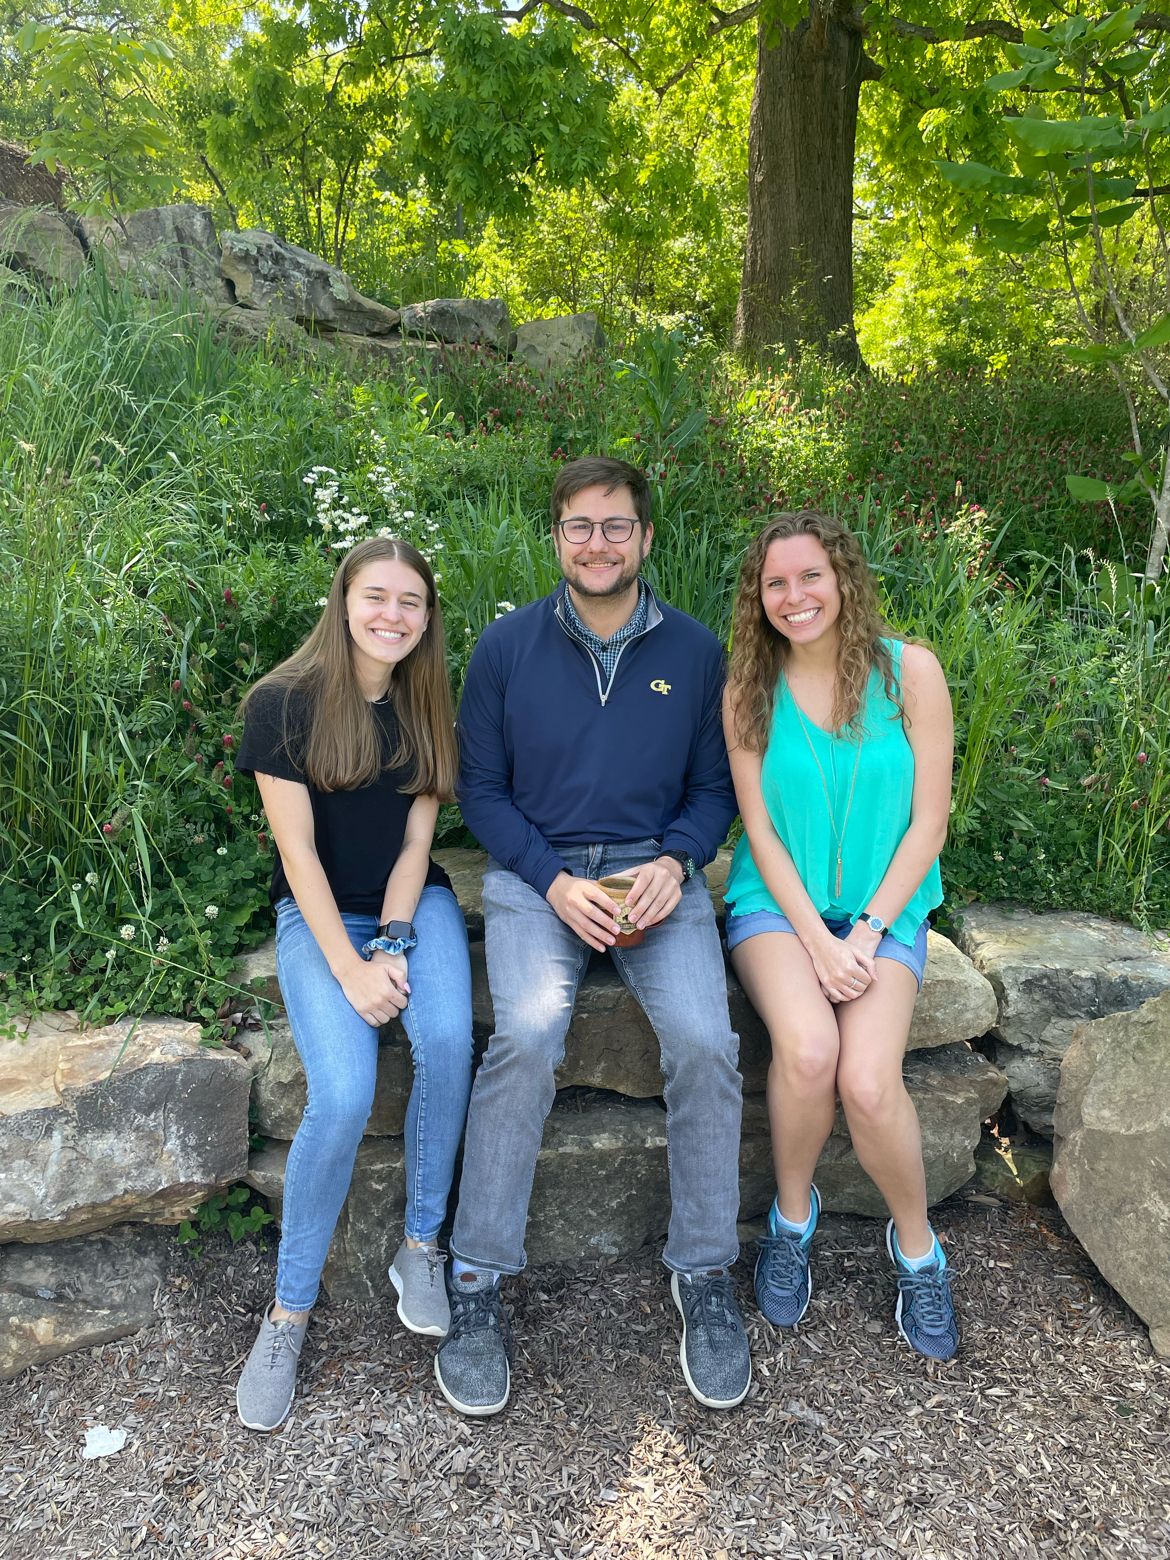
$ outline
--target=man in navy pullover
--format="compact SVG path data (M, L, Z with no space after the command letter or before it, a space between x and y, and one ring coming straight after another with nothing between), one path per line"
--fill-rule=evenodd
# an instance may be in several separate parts
M491 856L483 887L487 962L496 1026L471 1095L449 1284L453 1323L435 1361L443 1396L464 1414L488 1415L503 1409L510 1391L510 1334L500 1303L500 1277L524 1268L523 1240L535 1166L576 993L592 950L609 951L626 985L643 1006L661 1044L673 1210L663 1257L684 1328L680 1356L688 1388L707 1407L734 1407L749 1390L751 1359L728 1272L736 1257L741 1096L737 1039L729 1024L723 961L709 895L697 867L713 858L736 811L719 715L724 659L718 640L695 620L658 602L639 574L652 542L649 489L643 474L623 461L588 457L562 467L551 494L552 536L564 581L552 595L490 624L472 654L460 711L460 801L465 821ZM634 879L626 909L646 935L640 945L616 947L617 906L596 880L617 872Z

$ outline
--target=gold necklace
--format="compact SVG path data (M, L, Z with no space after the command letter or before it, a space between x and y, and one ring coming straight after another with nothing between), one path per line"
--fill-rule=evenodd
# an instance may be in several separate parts
M839 831L837 827L832 800L826 776L817 754L804 715L789 688L789 695L818 773L825 798L829 822L836 848L835 863L835 900L839 900L842 891L843 847L858 775L861 747L860 736L856 742L856 750L850 787L844 817Z

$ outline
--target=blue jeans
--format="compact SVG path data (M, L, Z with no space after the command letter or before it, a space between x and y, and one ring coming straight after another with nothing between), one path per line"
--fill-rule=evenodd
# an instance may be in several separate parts
M374 1098L379 1031L365 1022L349 1003L292 897L277 904L277 973L293 1037L307 1077L308 1101L286 1162L276 1298L287 1311L307 1310L314 1304L335 1226L349 1188L354 1162ZM419 942L407 955L411 996L401 1016L410 1044L415 1074L405 1122L406 1234L419 1241L434 1240L442 1225L469 1097L472 1053L471 985L465 923L454 895L443 886L424 886L414 917ZM376 916L345 913L341 918L357 950L376 932Z
M483 884L487 966L496 1027L475 1079L466 1134L460 1194L451 1246L457 1257L477 1267L516 1274L526 1263L523 1241L536 1162L575 999L591 950L520 877L490 862ZM724 963L709 894L701 875L694 877L669 919L648 930L641 946L610 951L622 979L647 1014L661 1045L672 1205L664 1261L669 1268L685 1272L730 1265L737 1257L738 1171L741 1100L737 1037L730 1028ZM642 863L657 854L658 841L586 846L560 852L574 874L596 879Z

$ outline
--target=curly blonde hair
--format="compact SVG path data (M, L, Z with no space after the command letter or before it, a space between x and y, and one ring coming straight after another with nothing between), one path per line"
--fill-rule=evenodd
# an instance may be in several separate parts
M836 519L818 511L805 509L775 515L748 546L740 571L733 617L732 642L728 681L737 743L751 751L763 752L768 742L776 687L789 653L789 643L768 621L761 598L761 579L767 552L773 542L803 535L814 537L824 548L836 577L841 598L833 726L838 733L859 726L870 672L876 668L884 679L887 695L902 714L901 696L883 637L899 637L881 615L873 577L856 537Z

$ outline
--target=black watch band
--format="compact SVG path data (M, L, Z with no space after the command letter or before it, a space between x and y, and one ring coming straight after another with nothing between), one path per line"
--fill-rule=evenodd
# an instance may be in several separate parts
M417 934L412 923L400 920L391 920L378 926L376 935L381 938L386 938L392 940L401 940L413 946L417 943Z
M659 852L656 859L670 858L678 863L682 871L683 876L682 880L684 885L690 881L696 870L696 864L692 856L684 850L668 849Z

